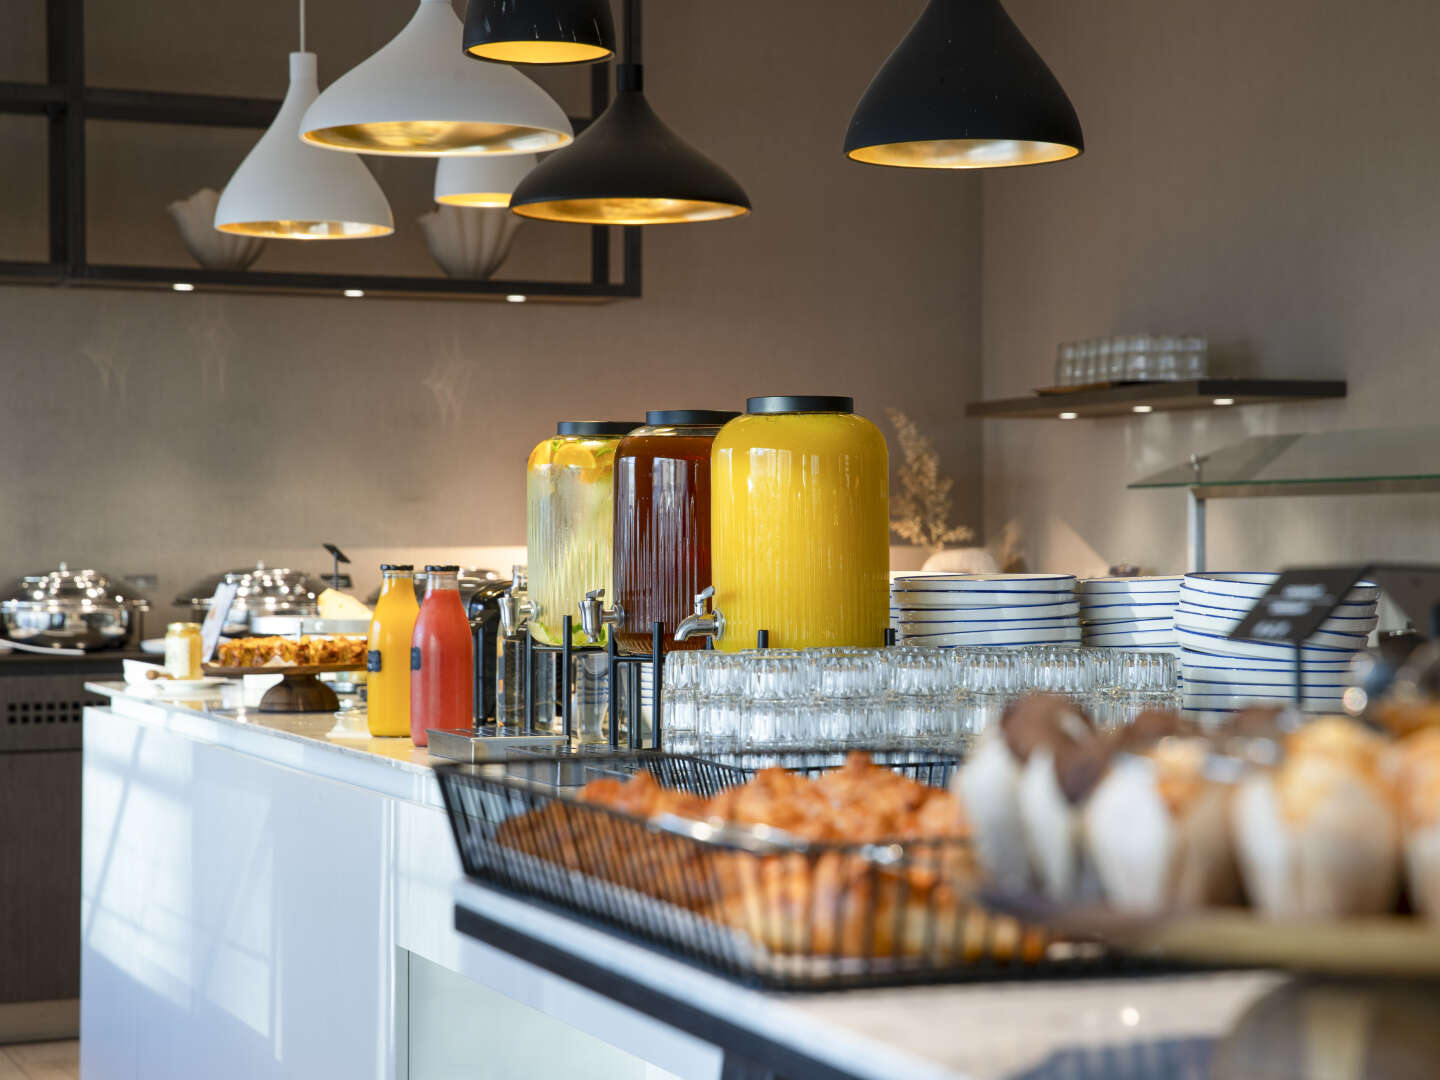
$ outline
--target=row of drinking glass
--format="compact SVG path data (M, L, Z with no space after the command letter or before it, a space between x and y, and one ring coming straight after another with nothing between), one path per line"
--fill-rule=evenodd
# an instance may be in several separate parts
M1172 381L1202 378L1207 374L1207 342L1203 336L1134 334L1063 343L1057 349L1055 376L1057 386L1079 386L1110 382Z
M884 649L761 650L735 653L704 651L676 653L667 658L664 697L666 749L678 752L726 752L741 750L867 746L921 747L950 745L986 730L1011 702L1029 692L1064 693L1086 709L1101 728L1123 726L1146 708L1178 708L1177 669L1173 655L1078 647L962 648L945 649L902 646Z

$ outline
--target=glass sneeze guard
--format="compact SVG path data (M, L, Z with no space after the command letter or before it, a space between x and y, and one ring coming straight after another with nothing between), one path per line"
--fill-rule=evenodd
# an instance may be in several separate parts
M1440 425L1396 428L1254 436L1206 455L1194 455L1187 461L1128 485L1130 489L1184 488L1189 494L1189 570L1205 569L1205 503L1207 499L1276 496L1440 492Z

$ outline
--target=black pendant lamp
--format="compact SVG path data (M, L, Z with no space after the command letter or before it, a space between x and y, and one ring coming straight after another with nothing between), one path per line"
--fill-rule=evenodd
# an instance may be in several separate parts
M514 64L559 65L592 63L608 59L615 51L615 35L609 0L469 0L464 23L463 48L469 55L485 60Z
M933 0L876 75L855 109L845 141L845 153L852 159L870 164L922 168L990 168L1060 161L1083 153L1083 134L1076 113L1060 83L1008 15L999 0Z
M643 94L638 4L625 0L625 61L617 66L617 96L610 106L567 148L547 155L516 187L509 202L511 211L529 218L574 223L605 225L645 225L710 221L742 216L752 208L744 189L729 173L683 140L656 115Z

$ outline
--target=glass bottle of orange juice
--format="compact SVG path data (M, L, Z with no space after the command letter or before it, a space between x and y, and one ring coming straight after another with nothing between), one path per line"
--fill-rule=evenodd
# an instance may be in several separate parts
M374 736L409 736L411 732L411 645L413 630L419 609L414 589L414 565L382 564L383 583L369 630L367 661L367 702L369 731Z

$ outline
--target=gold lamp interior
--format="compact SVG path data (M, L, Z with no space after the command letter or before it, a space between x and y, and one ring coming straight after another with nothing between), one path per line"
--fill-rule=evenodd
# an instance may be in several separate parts
M613 55L612 50L601 46L565 41L497 41L473 45L466 50L470 54L487 60L513 64L526 64L545 65L585 63L598 61Z
M618 225L640 225L695 222L718 220L740 216L748 212L746 207L728 203L687 199L611 197L554 201L512 206L513 212L529 218L571 223Z
M1004 167L1047 163L1071 158L1079 154L1078 148L1058 143L1035 141L995 139L940 139L899 142L860 147L848 152L850 158L865 163L901 167L955 169Z
M278 239L316 240L368 238L389 235L394 231L392 226L355 222L290 220L238 222L217 226L218 231L232 234Z
M333 149L374 154L393 154L411 156L436 156L512 152L544 152L568 144L574 138L565 132L541 128L482 122L456 121L381 121L369 123L336 126L304 132L301 137L307 142Z
M476 192L474 193L453 193L441 196L436 196L436 201L443 204L465 207L479 207L504 208L509 206L511 194L504 192Z

